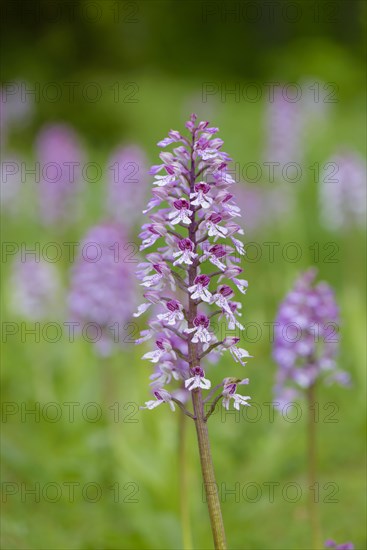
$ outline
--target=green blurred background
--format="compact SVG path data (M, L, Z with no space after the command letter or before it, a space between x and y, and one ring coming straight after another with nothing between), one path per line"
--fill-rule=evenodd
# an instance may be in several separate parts
M274 263L264 251L259 261L244 261L249 290L243 301L244 324L273 322L279 303L301 270L316 264L321 278L333 285L342 312L340 366L352 374L352 388L319 387L320 418L325 420L328 403L337 403L336 422L319 421L319 459L320 505L324 539L353 540L357 549L365 548L365 468L363 439L365 424L365 245L363 231L351 225L336 233L323 228L318 211L318 186L309 167L324 162L343 147L365 155L365 1L222 2L146 1L2 1L2 82L24 82L40 90L31 121L12 130L7 147L32 162L36 135L44 123L66 121L75 127L86 145L89 160L105 165L110 151L120 143L134 142L144 148L151 164L159 162L156 144L170 128L181 129L192 110L219 127L226 150L237 163L262 162L267 124L267 82L297 83L303 92L314 83L332 84L335 102L322 102L320 113L312 111L302 138L303 180L297 183L260 181L265 190L278 186L293 199L291 212L273 222L247 231L244 216L245 242L278 242ZM2 415L2 481L18 489L15 495L3 494L2 548L7 549L178 549L183 547L180 522L178 440L179 416L162 407L152 412L137 410L149 397L149 366L140 360L144 347L127 346L108 361L98 359L91 345L81 339L69 344L66 336L57 344L8 336L3 352L2 389L3 413L9 405L58 403L64 414L55 422L19 414ZM240 491L237 498L229 493L222 504L230 549L310 549L310 534L307 521L307 482L305 466L306 407L302 404L302 419L293 423L277 415L272 422L265 404L271 402L275 369L267 330L258 339L248 332L245 346L254 357L245 368L250 380L249 393L262 411L258 421L251 421L254 409L241 416L218 414L210 420L211 441L218 482ZM20 216L3 213L3 240L18 243L78 241L90 226L100 221L104 179L86 189L86 215L62 236L46 231L24 205ZM194 548L212 547L206 508L202 500L200 472L193 423L187 422L186 468ZM9 308L10 260L2 261L2 320L8 322L24 322ZM263 93L258 101L223 93L236 87L241 91L254 82ZM97 402L104 411L101 419L93 423L80 413L85 403ZM303 251L298 262L288 261L280 254L285 244L296 241ZM217 380L240 369L225 356L214 369ZM283 487L291 481L302 487L302 497L295 503L281 495ZM319 243L321 252L328 243L337 243L336 262L325 261L325 253L314 257L314 243ZM102 92L97 101L88 100L83 93L91 82ZM102 390L105 375L113 380L114 395L107 401ZM42 95L50 82L63 92L55 101ZM65 260L57 265L66 289L71 266ZM256 503L250 489L245 499L241 489L251 482L262 490ZM63 489L59 500L50 488L47 497L42 496L42 489L52 482ZM92 486L87 496L82 492L88 483L98 484L103 493L96 503ZM40 501L21 492L40 483ZM74 422L69 422L66 402L78 402ZM266 482L279 482L273 502L269 502ZM336 502L327 502L331 489L326 483L337 484ZM74 502L70 502L67 485L76 481ZM72 101L66 83L77 83ZM116 423L116 408L109 408L114 401L120 404ZM138 226L131 231L136 241ZM208 86L213 91L206 102Z

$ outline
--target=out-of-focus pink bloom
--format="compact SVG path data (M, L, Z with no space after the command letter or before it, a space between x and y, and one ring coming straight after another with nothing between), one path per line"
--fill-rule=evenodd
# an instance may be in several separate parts
M14 128L22 128L27 125L33 116L35 100L33 95L26 92L32 88L31 84L24 81L13 81L5 84L0 90L0 146L6 147L9 132Z
M78 137L74 129L65 124L56 124L44 127L37 138L37 155L40 169L39 200L41 221L47 226L67 225L74 222L79 213L80 202L80 193L83 188L83 172L85 155Z
M285 185L278 185L265 187L263 186L248 185L243 183L236 186L234 192L237 202L240 207L246 225L246 229L250 232L260 230L270 225L274 226L292 213L294 206L294 193L292 187Z
M324 163L324 169L320 177L320 213L322 222L329 230L336 230L353 226L364 228L366 221L366 163L363 157L357 153L351 151L347 151L331 157L328 162Z
M8 213L15 214L19 213L20 202L21 198L21 160L18 156L12 155L2 160L0 164L0 169L1 173L0 178L1 187L0 198L1 208Z
M141 216L147 193L147 184L148 180L146 156L140 147L131 145L133 146L121 147L116 150L110 159L108 165L108 184L106 204L106 212L111 220L124 223L128 222L132 223Z
M268 109L266 117L266 147L264 155L264 160L268 162L280 163L280 169L275 170L275 174L282 174L283 166L289 163L301 163L303 155L303 147L302 138L304 123L304 112L302 108L302 104L298 101L292 101L293 97L290 93L288 94L286 86L279 86L274 89L274 94L273 101L268 102ZM288 168L287 177L292 178L291 168Z
M60 298L61 288L59 272L54 264L41 259L38 262L34 256L28 255L23 257L19 254L13 263L11 284L10 301L12 310L19 315L30 320L54 319L60 317Z
M77 328L82 334L88 324L93 335L90 339L95 340L95 345L99 353L106 356L111 354L115 346L130 342L129 335L133 330L132 315L136 305L135 290L134 261L131 252L126 230L121 225L105 223L91 228L81 243L80 252L71 274L71 286L68 299L69 310L73 321L79 322Z
M299 389L305 389L314 384L319 378L324 378L327 383L337 382L342 385L349 385L350 376L345 372L337 369L336 358L339 347L339 311L332 288L327 283L321 282L315 284L317 269L309 269L298 278L293 288L287 295L280 305L275 323L275 337L273 347L273 356L278 365L275 393L277 402L283 403L290 396L297 397Z

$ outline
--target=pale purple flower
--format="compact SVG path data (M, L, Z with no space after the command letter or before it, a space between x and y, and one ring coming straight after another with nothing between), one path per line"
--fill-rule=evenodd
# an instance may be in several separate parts
M272 180L264 186L258 184L240 183L234 191L234 194L239 205L245 222L247 231L252 233L256 231L268 229L279 223L284 221L294 211L295 201L295 197L294 188L290 185L282 185L276 184Z
M245 358L250 358L253 356L249 355L249 354L247 350L240 348L237 347L237 345L240 340L238 337L226 337L223 343L224 348L228 348L234 360L244 366L247 363L242 360Z
M208 344L210 343L212 338L210 333L208 330L210 323L209 318L204 314L199 314L193 319L194 328L188 328L184 331L187 333L194 333L192 338L192 342L196 343L200 342L204 344L203 348L206 349Z
M61 286L60 275L55 264L46 261L29 254L24 256L19 254L14 261L12 268L10 299L12 310L17 314L23 317L31 320L54 319L60 315L60 310Z
M206 226L208 230L208 236L212 237L223 238L227 235L228 231L226 227L219 225L223 220L223 216L218 213L212 213L206 217Z
M163 321L169 325L176 325L177 322L184 320L183 307L181 303L174 299L167 302L165 308L166 306L166 313L160 314L157 315L158 320Z
M173 226L174 225L181 223L181 222L186 225L190 225L191 221L192 212L189 208L191 204L185 199L180 199L173 201L173 206L175 210L169 214L169 218Z
M364 158L358 153L351 151L346 151L332 157L323 164L324 168L320 175L320 185L319 192L321 221L325 227L331 230L336 230L345 229L349 227L356 227L365 228L366 218L366 163Z
M168 403L172 411L176 410L175 409L175 406L170 393L163 389L160 389L153 392L156 399L154 400L147 401L145 407L140 407L143 409L153 409L162 404L163 403Z
M127 223L132 223L140 217L147 193L148 187L147 162L145 154L139 146L133 145L123 147L119 147L112 155L108 163L108 183L106 199L106 213L110 219L116 222Z
M185 386L190 392L196 388L201 388L206 390L210 388L211 384L210 380L206 379L204 370L200 367L194 367L190 372L193 376L185 380Z
M317 269L309 269L298 278L293 288L280 305L275 323L275 336L273 348L273 356L278 365L275 392L277 401L284 402L284 395L289 393L289 386L294 390L290 396L295 397L299 388L307 388L316 382L316 380L325 375L325 381L335 381L341 383L349 383L349 375L337 369L336 361L339 345L339 309L336 303L334 292L328 284L322 282L315 284Z
M173 349L171 343L168 339L164 338L159 338L156 342L157 349L155 351L146 353L143 357L143 359L149 359L152 363L157 363L161 360L163 356L169 356L169 360L170 359L176 360L177 358L176 354Z
M174 266L183 263L188 265L192 265L193 259L199 256L194 252L194 243L188 238L179 240L178 245L179 251L174 253L173 256L177 258L173 264Z
M153 381L149 384L154 388L162 388L162 386L169 384L173 381L181 380L180 371L176 366L176 361L175 363L169 360L159 361L159 364L156 364L156 371L149 378Z
M5 84L0 90L0 146L5 147L9 134L13 128L21 129L29 123L34 115L35 107L35 99L33 95L25 92L32 87L29 82L23 81L12 81Z
M210 208L211 204L212 204L213 200L209 195L211 188L208 184L204 182L200 182L194 186L194 192L190 194L190 199L191 205L197 206L201 206L202 208L206 209Z
M334 540L330 539L329 538L326 542L325 540L324 547L327 548L331 548L337 550L354 550L355 546L352 542L343 543L341 544L337 544Z
M70 224L79 216L80 200L80 194L84 187L84 178L83 174L85 154L79 139L74 129L65 124L54 124L43 128L37 138L37 154L41 176L38 195L41 220L47 226L57 226Z
M242 380L238 380L233 378L225 378L223 381L223 399L222 404L225 409L229 411L229 407L231 399L234 401L233 405L235 409L239 410L241 405L244 406L250 406L250 404L246 401L252 398L249 396L245 396L236 393L237 385L246 385L250 382L248 378Z
M12 155L7 157L3 157L0 164L1 178L0 198L1 208L8 213L15 215L15 214L20 215L22 180L21 170L22 162L18 156Z
M79 332L83 332L83 328L88 324L95 324L96 340L95 344L98 352L102 355L110 355L116 345L122 345L129 341L129 323L136 305L135 290L134 264L126 261L126 246L128 242L127 233L121 225L106 223L91 228L80 244L79 254L71 274L71 285L68 302L72 320L78 323Z
M286 86L278 86L274 88L274 94L273 101L269 101L268 106L268 111L266 117L266 150L264 156L266 162L275 162L279 163L281 168L288 163L301 163L303 155L303 146L304 114L302 106L299 101L294 101ZM275 173L281 175L283 171L279 170ZM288 177L292 177L290 169Z
M191 294L191 299L193 300L198 299L207 302L211 302L212 295L207 288L210 282L210 278L206 275L198 275L194 281L194 285L188 287L188 290Z
M236 361L244 365L244 358L251 357L247 351L238 347L239 338L226 338L220 341L209 327L212 314L222 316L230 331L240 325L237 320L241 304L234 299L237 291L245 293L248 283L240 277L242 269L239 265L244 249L240 237L244 231L234 220L241 216L230 188L235 182L229 171L230 157L221 150L223 141L214 136L219 130L205 121L198 123L194 114L186 124L188 131L184 134L172 129L167 138L160 141L158 145L163 148L172 146L172 152L165 151L160 154L161 164L152 166L150 173L154 179L153 196L145 212L149 213L150 221L143 226L141 251L154 245L155 251L147 254L145 259L138 267L137 275L143 287L149 289L144 295L146 301L140 306L136 316L150 310L149 328L141 332L139 343L154 339L166 343L144 354L144 358L150 360L156 367L151 379L153 388L160 393L167 386L175 383L195 393L211 388L211 380L205 377L203 368L200 364L203 358L216 359L228 350ZM247 399L239 396L223 383L214 388L222 387L220 398L232 399L236 407ZM173 394L171 390L166 394L155 394L156 399L147 403L147 408L154 408L163 402L170 403Z

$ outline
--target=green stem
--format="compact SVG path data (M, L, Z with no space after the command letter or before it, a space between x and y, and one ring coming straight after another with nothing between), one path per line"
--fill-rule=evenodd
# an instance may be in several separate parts
M202 474L204 485L214 543L216 550L226 550L226 540L217 486L216 482L211 454L207 425L205 417L202 390L199 388L192 391L192 397L200 458ZM200 365L200 360L205 354L199 357L198 344L193 342L191 336L188 341L188 352L190 369ZM192 212L192 220L188 230L188 237L194 244L195 253L197 249L197 242L196 235L197 227L195 218L196 211L191 204L190 208ZM188 325L189 329L194 327L194 320L197 314L197 303L189 298L189 306L187 314ZM195 161L193 157L195 134L193 134L191 148L190 192L194 192L195 178ZM189 268L188 272L189 286L193 285L197 274L198 261L195 261Z
M199 450L202 474L210 519L215 549L218 550L225 550L227 547L224 527L219 499L218 488L216 483L214 469L212 460L209 440L207 422L205 421L204 408L201 389L197 389L192 392L192 398L196 419L195 421Z
M315 413L315 382L307 389L308 406L309 410L308 433L308 471L309 493L309 515L312 539L312 549L317 550L322 547L321 538L321 533L319 515L319 506L316 498L317 468L316 430Z
M192 542L192 537L190 520L188 488L189 487L188 478L188 470L186 456L186 443L187 421L185 414L181 413L179 416L179 443L178 447L179 459L179 476L180 506L180 510L182 533L183 548L186 550L192 550L193 547Z

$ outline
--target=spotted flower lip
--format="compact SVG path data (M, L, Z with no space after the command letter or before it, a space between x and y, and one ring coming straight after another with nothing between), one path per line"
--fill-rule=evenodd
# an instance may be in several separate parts
M157 315L158 320L167 322L168 325L175 325L178 321L182 321L184 319L183 308L182 304L176 300L171 300L166 303L166 309L169 310L165 313Z
M168 403L172 411L175 411L175 405L172 399L172 397L170 393L163 389L160 389L153 392L156 399L155 400L151 400L146 402L145 407L140 407L143 409L153 409L160 405L164 403Z
M215 256L217 258L224 258L222 257L226 256L226 250L224 246L220 244L212 246L209 250L209 252Z
M201 388L205 390L209 389L211 386L210 380L206 379L204 371L201 367L197 366L199 367L194 367L191 371L192 377L185 380L185 388L191 391L197 388Z
M210 323L210 322L208 318L205 314L198 314L195 318L193 322L196 327L202 326L207 329Z
M225 378L223 381L223 397L222 404L225 409L229 410L231 400L233 400L233 405L235 409L239 410L241 405L244 406L251 406L247 401L252 398L249 396L245 396L236 393L237 387L239 385L248 384L250 379L237 380L230 378Z
M210 185L204 182L200 182L194 186L194 192L190 194L190 203L195 206L205 208L203 209L208 209L211 205L213 201L212 197L207 196L211 189Z
M153 400L147 402L145 408L152 409L166 402L172 409L177 400L172 385L176 383L194 396L211 387L211 382L200 363L208 355L217 359L228 350L235 361L244 365L244 359L251 356L246 350L238 347L239 338L225 338L221 342L211 329L211 315L220 315L230 331L234 327L239 327L240 304L234 300L237 291L245 293L248 282L240 278L239 256L244 250L239 237L244 233L241 227L235 220L241 215L234 196L229 190L235 182L229 171L230 156L222 150L223 141L216 136L218 129L205 121L198 122L194 114L185 125L190 135L173 130L158 145L164 149L159 155L161 163L153 166L149 172L154 180L151 199L145 211L150 221L143 225L140 236L142 240L141 252L154 245L156 252L146 253L146 258L138 267L137 275L145 292L146 302L140 305L136 315L150 311L148 327L141 332L139 342L156 342L153 350L145 353L143 357L153 363L154 371L151 377L151 386L155 391ZM224 404L231 402L236 408L247 403L248 398L239 396L235 391L240 381L222 385Z
M204 314L200 313L194 318L193 322L194 328L188 328L184 331L189 334L194 333L192 337L192 342L195 343L201 342L204 346L204 349L207 349L208 345L211 341L212 337L208 329L210 325L210 319Z
M227 285L222 285L218 288L218 292L224 297L234 296L233 295L234 293L232 289Z
M183 263L188 265L192 265L193 261L199 254L193 252L195 247L193 242L188 238L184 238L179 241L178 244L179 251L174 253L172 257L177 258L173 263L174 266Z
M190 209L190 203L185 199L178 199L173 202L173 205L176 211L171 212L168 217L172 225L176 225L180 223L187 225L189 225L191 222L192 211Z
M191 300L200 299L209 303L212 297L212 295L207 288L210 282L210 277L206 275L198 275L194 281L194 285L188 287L188 290L191 294Z

